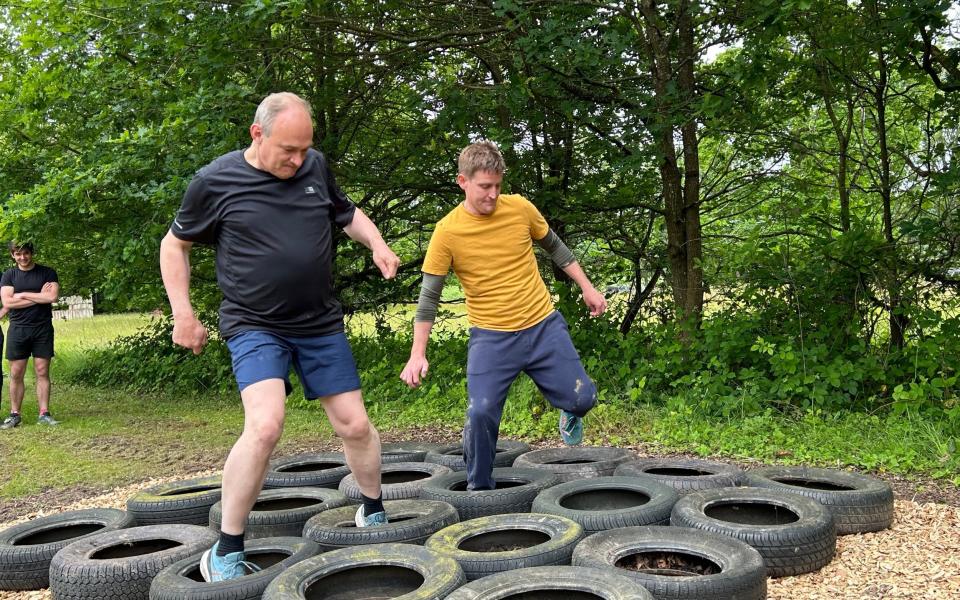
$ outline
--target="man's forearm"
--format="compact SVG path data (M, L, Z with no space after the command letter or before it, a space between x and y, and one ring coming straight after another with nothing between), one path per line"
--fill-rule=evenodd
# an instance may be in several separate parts
M430 335L433 325L433 321L418 321L414 323L413 331L414 333L410 356L413 357L425 357Z
M352 239L362 244L369 249L373 250L378 246L387 246L376 226L365 214L361 209L356 208L352 222L344 228L344 232Z
M56 295L51 296L42 292L21 292L17 294L19 299L29 300L34 304L53 304L57 299Z
M593 286L589 279L577 261L575 261L562 268L562 269L582 290L593 289Z
M8 309L14 309L25 308L36 305L37 303L31 300L25 298L15 297L8 298L4 298L3 303L4 307Z
M189 249L184 249L169 232L161 243L160 254L160 267L162 280L169 300L174 317L192 315L193 311L189 295L190 272L189 255Z

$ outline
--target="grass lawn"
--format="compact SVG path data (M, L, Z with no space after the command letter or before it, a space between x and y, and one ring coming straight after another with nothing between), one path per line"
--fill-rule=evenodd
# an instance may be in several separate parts
M112 315L56 323L57 354L52 367L52 413L63 422L57 428L39 427L35 421L37 406L29 368L22 426L0 433L0 504L49 491L77 489L100 490L143 479L219 467L243 427L242 412L238 394L210 395L141 394L69 384L57 380L58 369L66 369L87 350L134 331L149 320L142 315ZM938 478L960 485L954 448L943 424L910 417L813 413L790 417L775 412L720 420L690 412L602 397L600 405L588 416L586 443L597 445L640 445L654 452L682 452L747 460L861 467L868 470ZM369 413L385 439L421 439L427 432L454 440L464 419L462 401L420 393L404 398L367 398ZM556 439L556 411L545 405L530 381L521 377L507 402L501 435L531 441ZM318 404L290 402L278 454L336 448L340 446ZM368 332L376 329L372 318L353 317L347 327ZM390 310L389 319L409 323L409 306ZM462 307L455 307L449 327L462 327ZM9 408L7 389L3 388L3 413Z

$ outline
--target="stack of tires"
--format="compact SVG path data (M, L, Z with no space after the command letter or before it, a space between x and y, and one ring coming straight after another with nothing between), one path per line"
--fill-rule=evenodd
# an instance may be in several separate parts
M303 454L274 461L245 528L248 575L226 582L204 583L199 570L200 555L216 541L221 518L219 477L208 477L163 484L140 492L127 500L127 510L93 509L41 517L0 532L0 591L50 588L54 599L237 600L277 600L402 598L406 600L574 597L583 599L760 600L766 598L767 578L808 573L829 564L835 553L837 536L889 528L894 515L891 486L873 478L844 471L798 467L766 467L745 471L725 463L688 459L638 458L625 448L587 447L533 450L521 442L500 441L492 490L468 490L461 446L441 447L410 442L383 446L382 490L390 523L374 528L355 528L354 517L361 494L342 453Z

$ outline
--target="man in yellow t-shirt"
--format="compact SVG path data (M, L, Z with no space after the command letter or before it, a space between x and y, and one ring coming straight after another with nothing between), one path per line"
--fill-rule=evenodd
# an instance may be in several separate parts
M445 278L451 266L459 278L466 297L468 317L471 324L467 366L468 409L463 438L469 490L494 489L492 470L503 407L509 387L521 371L529 374L552 406L561 409L559 430L564 442L574 446L582 441L582 418L596 402L596 387L586 373L569 336L566 322L555 308L538 269L532 242L536 241L580 288L593 317L606 310L606 299L594 288L573 255L548 225L536 207L520 195L499 194L505 166L502 156L494 143L485 141L469 145L459 154L457 183L465 193L464 201L437 223L423 265L424 278L414 325L414 337L410 358L400 376L407 385L417 388L428 369L426 350Z

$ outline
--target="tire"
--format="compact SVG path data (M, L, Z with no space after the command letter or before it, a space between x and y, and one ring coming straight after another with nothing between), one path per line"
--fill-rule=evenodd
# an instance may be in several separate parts
M605 530L633 526L669 524L671 511L680 495L673 488L645 478L621 477L611 476L567 482L547 489L537 496L532 505L531 512L559 515L575 521L583 527L586 535Z
M744 484L745 474L739 467L721 462L695 459L653 458L649 458L626 462L619 465L613 473L618 476L650 477L677 490L681 496L695 491L725 487L736 487Z
M210 548L217 540L217 534L211 529L195 525L167 524L137 527L96 534L67 545L54 556L50 565L50 588L54 600L107 600L115 598L121 600L148 600L151 580L166 566Z
M392 598L396 600L436 600L444 598L465 582L464 574L455 561L414 545L406 544L376 544L351 548L345 548L324 553L301 562L288 569L272 581L263 594L263 600L302 600L319 597L332 599L363 598ZM349 589L349 595L336 592ZM318 590L326 592L318 597Z
M879 531L890 527L894 517L894 496L892 488L889 484L873 477L839 470L803 467L778 467L774 466L748 470L746 484L753 487L777 489L810 497L824 505L834 516L838 535Z
M94 534L131 527L134 523L133 517L123 510L104 508L96 508L55 514L37 518L0 531L0 590L37 590L49 587L49 567L52 558L59 550L74 542Z
M530 512L533 501L540 492L558 483L559 479L554 473L536 469L520 469L506 467L493 469L492 473L497 487L493 490L470 491L466 490L467 476L465 471L455 472L432 479L424 484L420 495L422 499L443 501L452 505L457 511L460 521L497 514Z
M421 462L401 462L381 465L381 482L382 500L412 499L419 497L422 487L428 480L452 472L450 468L441 465ZM340 482L339 490L348 498L358 502L362 499L360 490L354 475L350 474Z
M688 528L653 526L640 526L603 531L589 536L575 548L572 559L572 565L611 569L645 587L655 598L675 600L765 600L767 585L764 563L760 553L741 540ZM655 562L650 568L646 568L649 562Z
M585 567L561 566L524 568L488 576L466 584L447 597L446 600L495 600L523 598L558 598L564 596L596 598L602 600L656 600L644 587L624 576L612 573L608 570Z
M247 518L244 533L244 539L254 539L276 537L300 537L307 521L320 512L350 504L349 500L336 490L312 487L303 488L281 488L262 491ZM219 532L222 520L222 506L219 502L210 509L209 522L210 527Z
M521 455L514 462L513 466L519 468L535 468L549 471L558 474L561 483L581 479L612 475L616 466L635 457L631 450L610 447L566 447L535 450Z
M307 453L276 459L271 462L265 478L263 487L269 489L292 487L316 487L336 489L341 480L350 473L350 469L347 465L345 455L341 452L327 452L323 453Z
M236 579L210 583L203 581L200 568L202 553L183 559L161 570L151 583L148 600L259 600L269 583L282 572L293 565L319 553L320 549L316 543L299 537L277 537L258 539L245 544L245 560L259 566L261 570Z
M671 517L671 525L694 528L740 539L758 550L763 557L769 576L776 577L801 574L818 570L832 560L836 547L836 535L833 517L827 509L814 500L798 495L770 489L754 488L720 488L690 494L680 499L674 507Z
M466 465L464 457L463 443L438 448L427 453L423 462L445 465L455 471L466 471ZM516 458L530 450L530 446L523 442L506 439L498 440L493 464L494 468L511 466Z
M150 487L137 493L127 500L126 507L138 526L164 524L184 524L207 525L210 507L221 499L221 476L213 476L176 481Z
M566 518L550 515L528 513L524 514L502 514L468 520L448 527L431 536L425 543L425 548L454 559L459 563L469 581L488 575L525 567L569 565L574 546L583 538L584 532L580 525Z
M310 518L303 529L303 536L317 543L323 551L327 551L352 546L382 543L405 543L422 545L429 536L446 527L459 521L456 510L449 503L426 500L390 500L383 503L390 522L375 527L357 528L354 523L355 506L348 506L324 511Z
M383 464L398 462L423 462L427 452L434 450L440 446L439 444L427 442L407 441L387 443L381 444L381 460Z

